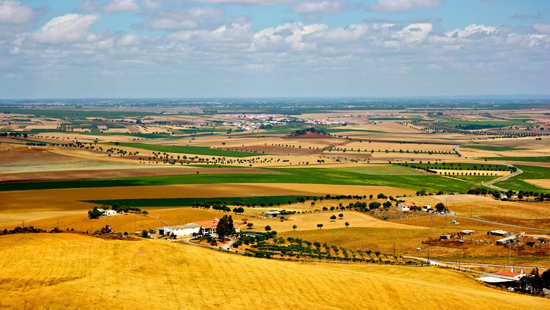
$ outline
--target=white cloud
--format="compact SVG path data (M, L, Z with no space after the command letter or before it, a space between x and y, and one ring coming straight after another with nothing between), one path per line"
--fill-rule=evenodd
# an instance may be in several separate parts
M198 8L186 9L175 9L165 10L148 15L149 19L145 24L146 27L152 30L176 30L197 28L200 22L198 21L214 19L224 15L225 11L223 9L211 7L196 7Z
M397 32L396 36L402 39L403 41L408 43L413 42L417 42L426 39L433 29L432 24L426 23L418 23L416 24L411 24L405 27L401 31Z
M328 15L337 14L345 8L345 2L340 0L341 1L334 1L307 2L300 3L292 7L292 12L296 13L305 14L309 14L320 13Z
M130 12L134 12L139 10L138 0L112 0L106 3L105 1L97 0L89 0L80 5L77 9L77 11L82 12L102 12L115 13Z
M193 43L195 45L205 44L212 46L211 44L219 44L221 48L224 43L248 43L253 33L252 26L248 23L243 24L237 23L233 23L229 25L224 25L212 30L205 29L197 30L185 30L168 34L165 38L169 40Z
M325 29L329 27L323 24L305 25L301 23L287 23L281 26L267 28L257 32L252 38L251 49L256 50L271 49L275 47L279 47L290 46L292 50L299 51L307 49L311 49L315 47L315 43L310 43L304 42L303 37Z
M538 23L533 26L536 31L547 34L550 34L550 24L540 23Z
M482 25L473 24L468 26L463 29L458 28L448 32L445 34L449 37L464 38L472 38L486 35L494 33L498 30L496 29L498 28Z
M32 18L34 14L33 9L29 6L25 5L21 5L21 3L17 1L0 1L0 24L20 24L24 23L28 21Z
M139 45L141 41L141 39L137 34L133 33L126 35L120 39L118 40L117 45L123 47L134 47Z
M414 10L420 8L431 8L439 6L444 0L379 0L377 3L370 6L369 9L373 11L386 12L391 13L398 12L402 12Z
M138 11L139 9L139 5L137 4L137 0L112 0L111 2L107 4L103 7L103 11L108 12L129 12Z
M73 43L97 40L97 36L89 32L91 26L101 17L94 15L66 14L52 19L37 32L31 35L31 39L36 42L50 44Z

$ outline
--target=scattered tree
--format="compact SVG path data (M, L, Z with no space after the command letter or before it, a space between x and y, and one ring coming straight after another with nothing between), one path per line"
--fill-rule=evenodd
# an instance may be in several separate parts
M217 227L216 226L216 231L219 237L219 238L223 239L227 236L231 235L235 233L232 217L231 215L224 215L219 221Z

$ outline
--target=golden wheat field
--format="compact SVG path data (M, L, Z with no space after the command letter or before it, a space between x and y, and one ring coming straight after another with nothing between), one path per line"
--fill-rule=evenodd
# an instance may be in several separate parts
M245 257L192 246L152 240L133 241L108 241L87 236L71 234L9 235L0 237L0 289L3 293L0 302L1 309L247 309L416 309L424 309L549 309L550 300L510 293L481 285L471 275L447 270L428 268L384 266L363 266L327 264L313 265Z

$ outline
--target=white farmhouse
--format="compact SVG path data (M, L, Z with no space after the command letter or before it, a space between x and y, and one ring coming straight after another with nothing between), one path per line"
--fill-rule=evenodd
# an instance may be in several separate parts
M160 235L170 235L173 233L176 237L185 236L189 236L193 234L194 233L199 233L200 228L201 226L197 224L193 223L189 223L189 224L173 226L167 226L159 228L156 229L156 233Z
M103 213L104 216L113 216L117 214L117 211L113 210L105 210Z
M406 202L400 202L398 205L398 210L403 211L409 211L415 207L415 204L413 202L409 201L404 201Z

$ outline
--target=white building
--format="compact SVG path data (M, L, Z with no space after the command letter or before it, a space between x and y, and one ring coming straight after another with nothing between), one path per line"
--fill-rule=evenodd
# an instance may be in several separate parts
M415 208L415 204L413 202L409 201L404 201L406 202L400 202L398 205L398 210L403 211L409 211L414 208Z
M117 211L113 210L105 210L103 213L104 216L113 216L117 214Z
M264 213L265 217L268 218L279 217L281 216L281 212L277 211L268 211Z
M156 229L156 233L160 235L170 235L173 233L176 237L185 236L189 236L193 234L194 233L199 233L201 226L195 223L189 223L189 224L173 226L167 226L159 228Z

